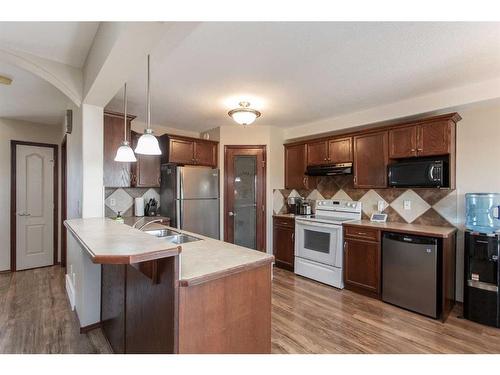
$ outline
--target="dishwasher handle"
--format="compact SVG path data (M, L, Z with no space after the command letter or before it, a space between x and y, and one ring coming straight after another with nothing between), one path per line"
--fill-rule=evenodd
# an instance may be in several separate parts
M418 236L406 234L389 232L384 232L384 239L389 239L395 241L406 243L419 244L433 245L437 245L437 238L432 237Z

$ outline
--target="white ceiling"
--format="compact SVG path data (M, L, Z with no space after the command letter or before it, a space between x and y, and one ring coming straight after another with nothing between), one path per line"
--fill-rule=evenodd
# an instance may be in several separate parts
M6 47L15 49L79 68L83 66L89 50L91 46L98 28L100 22L0 22L0 44Z
M242 99L248 100L263 113L257 124L291 127L428 93L500 76L500 23L362 23L358 22L302 23L202 23L172 52L160 44L152 54L152 123L199 131L233 123L226 113ZM138 115L141 120L145 119L146 67L146 61L128 81L130 112ZM122 109L122 94L120 91L107 107L117 110Z
M0 117L19 120L47 124L60 124L62 120L66 106L68 102L68 98L57 89L49 83L35 75L24 70L5 63L0 63L0 75L6 76L13 79L12 85L4 85L0 84Z

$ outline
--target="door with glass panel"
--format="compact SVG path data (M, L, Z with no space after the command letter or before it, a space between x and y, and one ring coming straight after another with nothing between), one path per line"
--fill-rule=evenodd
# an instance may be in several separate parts
M225 146L225 182L224 237L225 241L256 250L265 251L266 225L265 183L266 173L266 151L265 146Z

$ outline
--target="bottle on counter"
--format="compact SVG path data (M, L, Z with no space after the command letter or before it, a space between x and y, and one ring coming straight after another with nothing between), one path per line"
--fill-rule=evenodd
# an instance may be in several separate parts
M121 213L119 210L115 219L116 222L119 223L123 224L124 222L124 220L122 216L121 217Z

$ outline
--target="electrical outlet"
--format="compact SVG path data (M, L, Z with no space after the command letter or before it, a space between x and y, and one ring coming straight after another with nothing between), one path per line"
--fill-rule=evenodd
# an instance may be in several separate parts
M404 200L404 210L411 210L411 200Z
M383 200L379 200L377 203L377 208L378 212L382 212L384 210L385 206L385 202Z
M111 198L110 201L110 206L113 207L116 205L116 200L113 198Z

